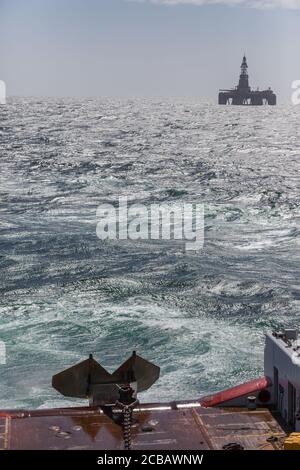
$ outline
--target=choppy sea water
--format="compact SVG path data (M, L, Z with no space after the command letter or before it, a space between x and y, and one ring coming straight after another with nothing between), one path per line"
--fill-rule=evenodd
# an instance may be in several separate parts
M51 389L51 375L85 358L91 352L111 372L135 349L146 358L161 366L161 378L153 388L142 396L143 400L191 399L262 375L264 331L283 326L299 326L300 314L299 190L300 170L299 107L254 108L220 107L197 100L106 100L28 99L14 98L0 108L0 339L6 343L8 364L0 366L0 407L49 407L71 403ZM146 204L196 202L205 204L205 245L201 253L186 252L180 241L100 241L96 235L96 208L103 202L115 203L120 196L128 196L130 201Z

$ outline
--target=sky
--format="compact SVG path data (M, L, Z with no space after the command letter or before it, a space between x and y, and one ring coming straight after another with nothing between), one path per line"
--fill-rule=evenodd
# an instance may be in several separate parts
M251 85L262 89L271 86L282 101L287 101L291 94L291 83L295 80L300 80L300 55L298 49L300 42L300 0L57 0L0 0L0 79L6 82L8 95L32 96L167 97L202 97L215 98L219 88L227 88L237 85L239 69L243 54L247 55Z

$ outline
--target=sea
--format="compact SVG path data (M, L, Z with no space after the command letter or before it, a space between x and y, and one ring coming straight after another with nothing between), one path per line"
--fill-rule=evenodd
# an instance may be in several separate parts
M220 106L199 98L109 99L26 98L14 97L0 108L0 343L2 347L0 370L0 408L41 408L77 404L83 401L60 396L51 386L51 376L87 358L90 353L111 373L134 351L162 368L160 378L152 388L140 395L140 401L191 400L263 375L264 333L274 329L300 326L300 129L300 106L282 105L275 107L240 107ZM97 235L97 208L103 204L117 205L120 198L127 197L130 204L167 204L179 207L186 203L204 204L204 245L199 251L187 251L183 240L165 240L99 239Z

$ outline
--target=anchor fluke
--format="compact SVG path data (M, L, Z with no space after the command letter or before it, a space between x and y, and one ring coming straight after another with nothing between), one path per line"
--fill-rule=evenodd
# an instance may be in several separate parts
M114 372L112 376L114 381L122 383L131 382L137 382L137 392L142 392L147 390L158 380L160 373L160 368L157 366L139 356L134 352L133 352L132 356L127 360Z
M93 385L97 383L109 383L111 380L111 374L104 369L98 362L93 359L92 354L88 359L57 374L52 377L52 385L58 392L67 397L84 398L89 398Z

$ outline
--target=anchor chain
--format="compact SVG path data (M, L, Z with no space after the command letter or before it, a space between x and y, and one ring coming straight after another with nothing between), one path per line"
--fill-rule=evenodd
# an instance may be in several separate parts
M133 411L134 407L138 405L139 401L133 397L134 390L130 387L124 387L120 389L120 396L119 400L117 400L115 405L122 410L122 418L123 416L122 423L123 428L124 450L131 450L131 431L132 419Z
M133 407L138 403L136 402L135 402L131 405L123 405L122 414L123 412L123 428L124 448L126 450L131 450L131 431L132 415Z

